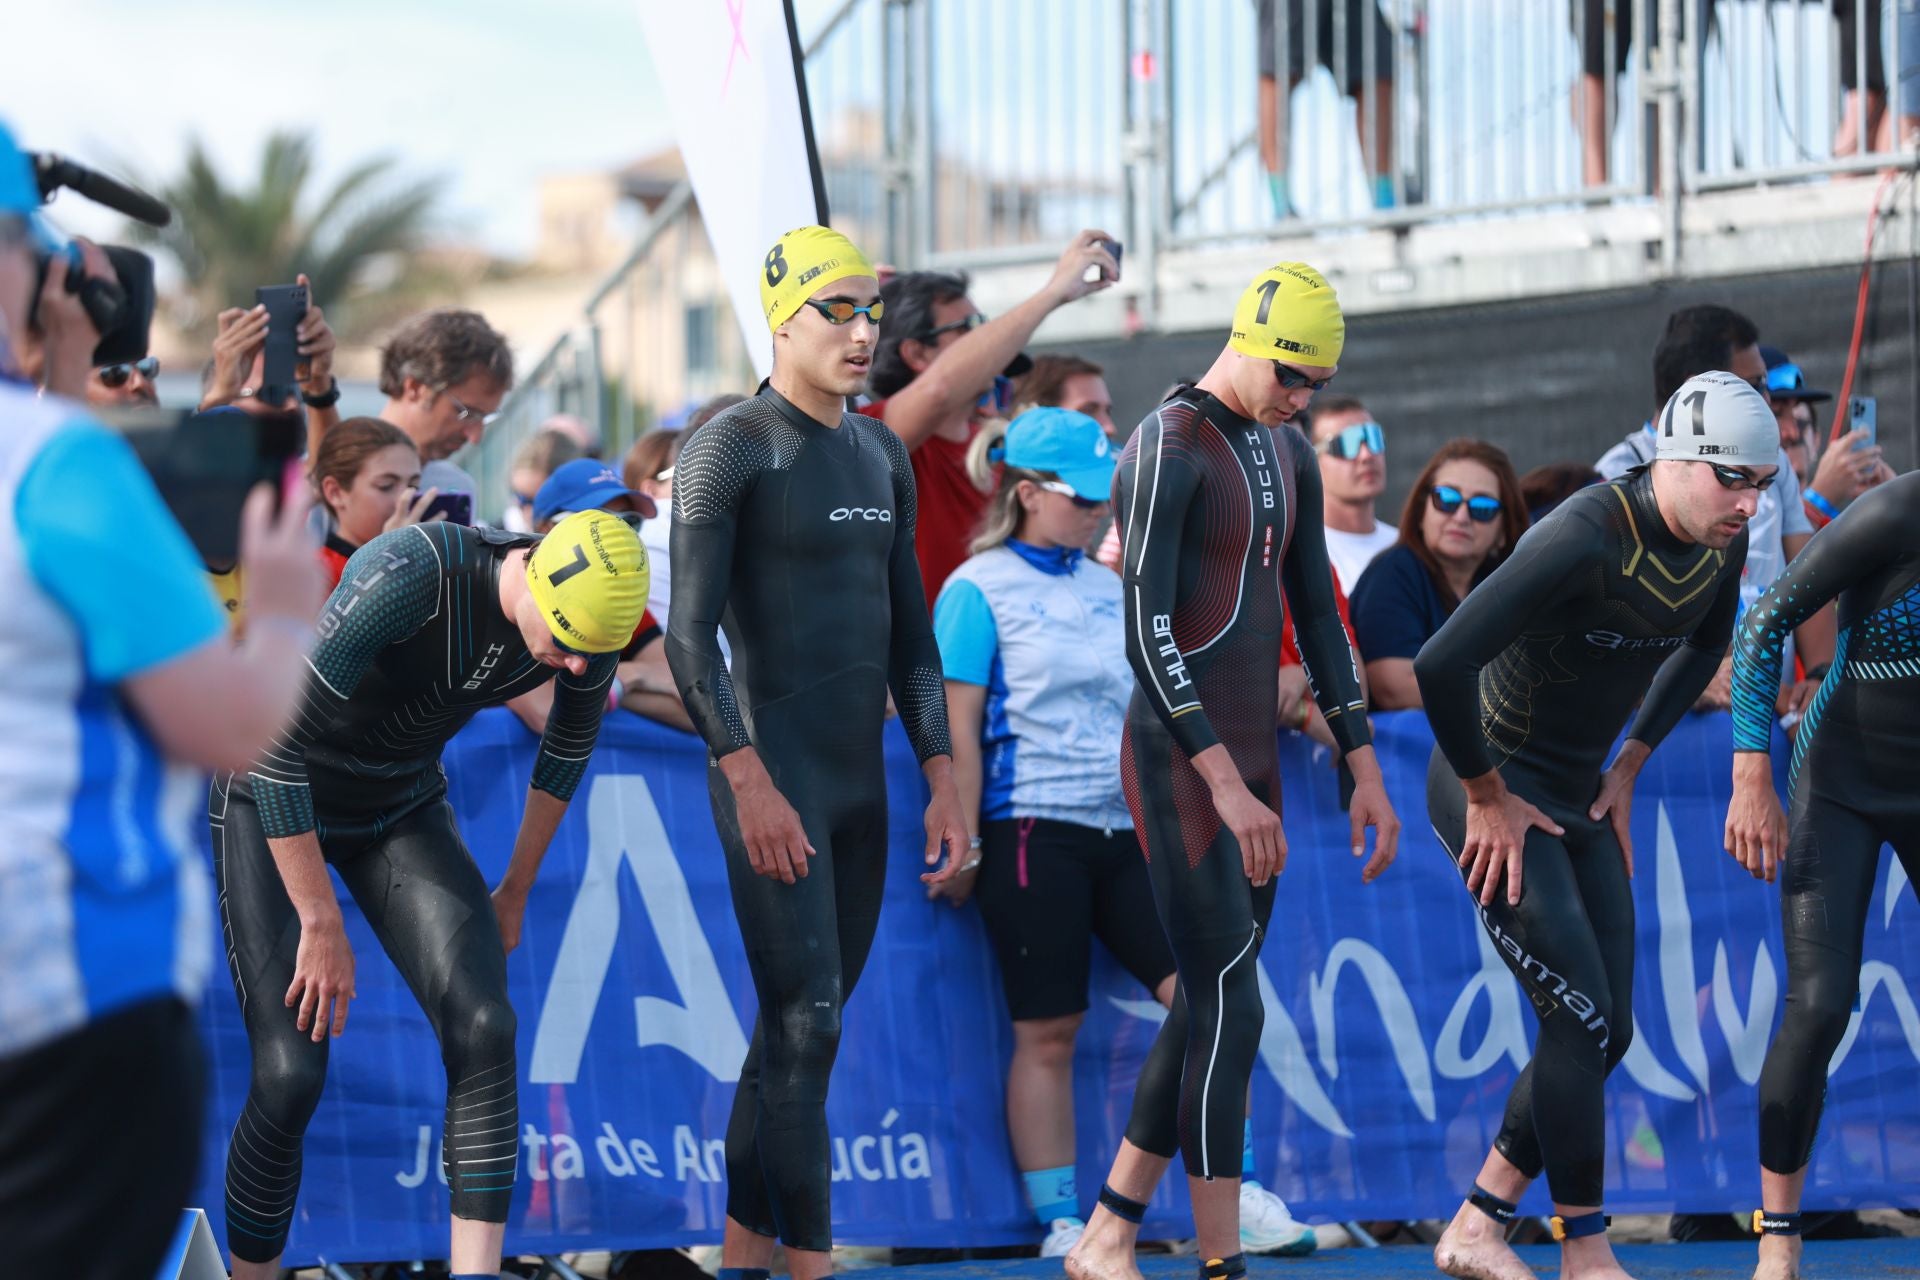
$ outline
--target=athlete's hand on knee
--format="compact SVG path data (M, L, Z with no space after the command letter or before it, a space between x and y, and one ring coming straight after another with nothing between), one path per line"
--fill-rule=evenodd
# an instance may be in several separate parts
M1630 824L1630 816L1634 785L1641 767L1650 753L1650 748L1637 740L1629 739L1623 746L1612 765L1602 774L1596 798L1589 809L1589 820L1597 821L1607 818L1621 848L1627 876L1631 880L1633 873L1633 854Z
M1784 860L1789 831L1787 821L1773 786L1770 756L1760 752L1735 752L1733 774L1734 784L1724 836L1726 848L1755 878L1771 883L1776 879L1779 865Z
M1527 830L1533 826L1559 837L1565 830L1534 805L1507 789L1497 773L1490 773L1468 781L1469 800L1466 817L1466 832L1459 863L1467 869L1467 885L1483 906L1490 905L1503 878L1506 883L1506 895L1510 905L1517 905L1522 894L1524 842Z
M296 1027L303 1032L310 1030L315 1043L324 1041L330 1029L335 1038L343 1033L350 1001L355 997L355 961L337 909L331 916L301 922L293 981L283 1000L288 1008L298 1007Z
M733 792L736 821L752 868L757 874L791 884L808 875L807 858L815 853L796 811L772 781L754 748L747 747L724 756L719 764Z

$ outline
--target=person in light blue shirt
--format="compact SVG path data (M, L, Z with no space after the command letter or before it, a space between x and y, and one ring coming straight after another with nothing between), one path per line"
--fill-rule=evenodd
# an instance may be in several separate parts
M199 1149L206 1069L191 1010L209 974L213 928L209 878L186 833L204 783L189 766L238 768L276 732L294 705L320 591L319 568L299 529L303 509L272 520L270 494L256 494L241 529L246 562L268 580L254 638L233 644L192 547L127 443L96 424L79 403L37 394L15 363L36 281L35 248L57 254L38 308L49 344L99 342L68 280L111 271L96 247L59 244L34 220L39 197L26 161L0 126L0 599L0 862L0 1230L10 1275L152 1280L192 1185Z

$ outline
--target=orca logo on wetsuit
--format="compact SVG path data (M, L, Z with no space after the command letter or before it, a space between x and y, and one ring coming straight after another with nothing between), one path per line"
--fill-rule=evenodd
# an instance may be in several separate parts
M889 523L893 520L892 510L879 508L854 508L842 507L834 510L830 516L830 520L837 523L855 519L859 519L871 522L875 521Z
M1642 638L1630 638L1613 631L1597 630L1586 633L1585 639L1593 647L1610 650L1623 650L1631 652L1672 648L1685 643L1686 636L1657 636Z

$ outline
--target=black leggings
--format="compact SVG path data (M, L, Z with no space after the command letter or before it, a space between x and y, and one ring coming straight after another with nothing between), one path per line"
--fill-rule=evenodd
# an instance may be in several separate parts
M1823 795L1796 796L1787 858L1781 878L1783 927L1789 983L1782 1025L1767 1054L1760 1080L1760 1156L1765 1169L1782 1175L1797 1172L1809 1161L1825 1098L1828 1065L1846 1031L1858 993L1864 931L1883 843L1891 843L1912 881L1920 886L1920 800L1909 785L1902 795L1882 794L1871 814Z
M509 1004L504 950L486 884L461 840L446 800L437 799L401 817L384 834L364 841L326 840L324 851L423 1009L439 1041L448 1081L444 1135L445 1168L455 1217L504 1223L515 1181L518 1134L514 1012ZM297 1030L295 1011L282 1003L293 978L300 929L251 799L215 781L210 806L214 859L230 965L251 1048L251 1086L229 1148L226 1185L229 1244L237 1259L271 1262L283 1252L300 1180L302 1139L324 1085L330 1043Z
M153 1280L193 1193L201 1146L201 1123L207 1087L205 1055L192 1012L178 999L166 996L120 1009L49 1043L0 1060L0 1241L7 1276L94 1280Z
M762 759L776 785L795 808L815 849L806 876L789 885L754 872L739 833L730 787L716 765L709 772L710 793L727 862L731 893L759 1005L752 1041L740 1077L726 1135L727 1216L755 1233L777 1237L790 1248L825 1251L831 1248L831 1155L826 1115L829 1078L840 1039L842 1009L864 967L876 932L886 873L887 813L884 775L879 762L788 758L762 746Z
M1628 1050L1633 1032L1634 905L1620 845L1608 820L1590 821L1582 808L1552 802L1511 769L1505 774L1509 787L1542 809L1566 831L1560 838L1531 827L1525 837L1521 902L1510 907L1502 880L1489 907L1475 907L1501 955L1531 999L1541 1027L1533 1057L1512 1088L1495 1148L1531 1180L1544 1171L1554 1202L1571 1206L1599 1206L1603 1200L1605 1152L1604 1081ZM1465 837L1466 795L1462 785L1437 749L1428 766L1428 805L1433 828L1456 866Z
M1237 839L1220 822L1205 784L1157 725L1130 725L1123 770L1133 792L1136 826L1146 850L1155 903L1177 965L1178 984L1174 1002L1153 1043L1137 1084L1125 1138L1141 1151L1170 1158L1178 1150L1190 1177L1240 1176L1246 1096L1264 1021L1256 963L1274 902L1277 879L1257 889L1248 881ZM1278 775L1249 784L1254 794L1279 811Z

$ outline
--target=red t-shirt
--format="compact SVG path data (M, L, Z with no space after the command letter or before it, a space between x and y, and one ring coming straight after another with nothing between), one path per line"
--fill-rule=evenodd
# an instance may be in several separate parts
M953 441L932 435L910 453L917 491L916 549L929 611L947 577L970 556L968 548L992 496L977 489L967 474L966 459L973 432L966 441ZM884 421L887 402L883 400L865 406L860 412Z
M1303 665L1303 660L1298 648L1292 618L1292 612L1289 608L1284 616L1281 649L1281 665ZM1354 643L1348 598L1340 586L1338 575L1333 574L1333 586L1339 615L1350 645Z

